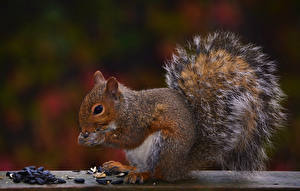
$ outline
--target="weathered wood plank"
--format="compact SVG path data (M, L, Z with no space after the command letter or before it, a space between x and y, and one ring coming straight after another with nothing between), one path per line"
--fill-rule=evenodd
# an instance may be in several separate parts
M86 174L86 171L77 172L67 171L52 171L52 173L59 177L66 179L66 175L73 177L83 178L87 181L83 184L75 184L72 179L68 180L66 184L46 185L33 185L21 183L13 183L12 180L5 176L5 172L0 170L0 186L0 190L18 190L22 189L39 190L69 190L73 189L80 190L175 190L209 190L213 189L226 190L250 189L271 190L289 190L300 189L300 172L272 171L265 171L252 173L252 174L243 172L223 171L200 171L192 173L193 179L184 181L178 181L174 183L158 182L154 186L151 182L141 185L128 185L124 184L120 185L99 185L91 175Z

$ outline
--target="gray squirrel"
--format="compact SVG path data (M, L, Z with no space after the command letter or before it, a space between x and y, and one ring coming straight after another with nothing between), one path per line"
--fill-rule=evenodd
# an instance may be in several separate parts
M252 44L244 44L240 42L239 37L229 32L216 32L205 37L196 36L192 41L183 46L178 47L170 60L165 64L167 88L161 88L138 91L131 90L120 83L113 77L105 79L100 71L95 72L94 77L95 85L83 100L79 114L79 120L81 131L78 140L80 144L90 146L99 145L124 149L130 165L124 165L118 162L110 161L103 164L106 169L116 169L130 172L125 179L126 183L144 182L149 179L160 179L170 181L187 178L190 171L195 170L212 169L218 166L222 169L251 171L264 169L267 156L264 148L269 145L271 136L282 126L286 116L280 103L285 97L278 84L278 79L274 74L276 66L260 48Z

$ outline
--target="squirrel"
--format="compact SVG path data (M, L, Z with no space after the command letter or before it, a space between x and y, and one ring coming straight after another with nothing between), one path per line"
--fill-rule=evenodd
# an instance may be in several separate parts
M125 179L125 183L141 183L150 179L156 179L171 181L188 178L190 172L195 170L216 169L246 171L264 170L267 157L265 150L271 143L270 139L275 132L282 127L285 119L284 110L280 103L286 97L278 85L278 78L275 74L276 66L274 61L270 61L268 56L256 45L242 43L238 36L230 32L221 31L210 34L204 37L196 36L185 45L177 47L175 52L165 65L167 88L161 88L137 91L132 90L118 82L115 77L110 77L106 80L100 71L96 71L94 75L94 86L84 99L80 107L79 116L80 133L78 139L79 144L90 146L100 145L109 147L120 148L125 151L129 165L124 165L119 162L111 161L102 164L105 169L116 169L129 172Z

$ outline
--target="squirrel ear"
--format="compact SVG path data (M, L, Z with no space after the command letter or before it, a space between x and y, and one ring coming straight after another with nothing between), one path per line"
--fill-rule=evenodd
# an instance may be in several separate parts
M106 92L107 92L116 97L117 97L117 95L119 91L118 87L118 85L119 87L118 82L115 77L111 77L107 80L106 87Z
M94 74L94 83L97 84L105 82L105 79L102 74L98 69Z

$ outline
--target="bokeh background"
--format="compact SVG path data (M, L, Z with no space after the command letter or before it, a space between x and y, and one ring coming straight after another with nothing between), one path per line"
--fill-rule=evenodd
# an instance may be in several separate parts
M83 97L93 87L92 74L98 69L102 71L105 77L113 75L126 85L135 89L141 89L165 86L163 65L170 57L177 43L184 43L196 34L204 35L218 29L228 30L240 34L245 42L252 42L262 46L264 51L274 60L278 61L278 74L281 78L280 85L289 98L284 102L289 117L286 129L276 136L273 150L268 151L271 157L267 168L271 170L300 170L300 52L300 1L280 1L276 0L268 1L254 0L234 1L218 0L220 1L154 0L148 1L130 0L68 1L64 0L34 1L11 1L0 1L0 101L0 170L18 169L28 165L42 165L50 169L86 169L94 165L99 165L108 160L126 161L122 151L104 148L88 148L77 145L78 127L78 110Z

